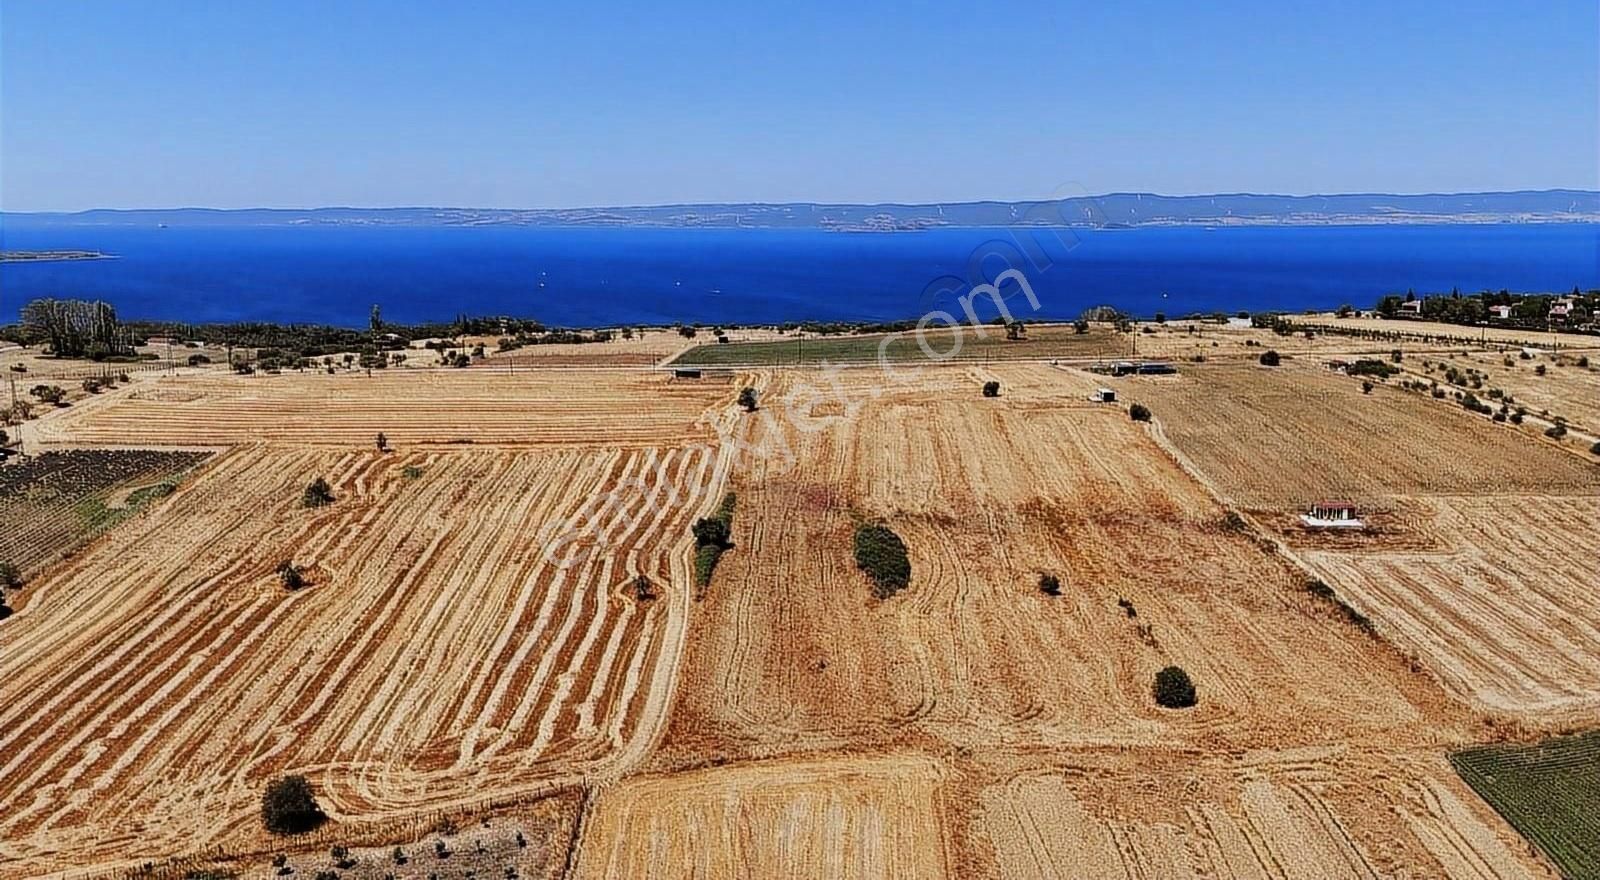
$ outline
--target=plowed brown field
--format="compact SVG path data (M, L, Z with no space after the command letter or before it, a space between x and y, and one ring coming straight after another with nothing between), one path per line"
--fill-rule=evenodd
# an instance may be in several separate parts
M256 807L265 781L282 772L306 772L334 820L368 820L540 790L584 774L614 772L647 748L664 714L688 605L687 526L701 498L690 487L717 488L712 453L657 449L533 452L421 452L402 454L246 447L224 454L199 477L110 539L34 582L27 611L6 622L0 679L0 857L5 874L34 874L56 866L189 853L212 845L263 846ZM645 510L641 500L607 509L578 546L595 550L565 569L545 559L538 526L571 519L591 497L635 480L676 488L679 502ZM300 488L316 474L328 478L338 501L318 511L298 508ZM286 559L304 566L312 585L292 593L280 587L273 568ZM664 595L641 603L622 587L636 572L650 575Z

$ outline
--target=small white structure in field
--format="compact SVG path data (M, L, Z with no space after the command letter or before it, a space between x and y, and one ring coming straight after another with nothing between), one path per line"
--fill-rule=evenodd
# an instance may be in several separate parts
M1350 528L1359 529L1364 528L1364 524L1356 515L1355 505L1346 502L1332 501L1323 501L1315 503L1309 512L1299 515L1302 522L1307 528Z
M1116 393L1113 389L1101 387L1096 390L1090 397L1090 401L1102 403L1114 403L1117 399Z

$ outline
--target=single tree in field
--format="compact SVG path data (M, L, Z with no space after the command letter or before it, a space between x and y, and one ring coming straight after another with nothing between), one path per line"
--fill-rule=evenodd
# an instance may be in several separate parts
M752 412L756 410L758 405L758 399L756 389L749 387L745 387L740 390L738 397L738 404L748 412Z
M388 451L388 443L385 433L379 432L376 438L376 446L379 452L384 452Z
M1147 407L1141 404L1136 403L1131 405L1129 410L1130 418L1135 421L1148 422L1151 420L1151 412Z
M991 380L984 383L982 387L982 396L991 398L999 396L1000 388L1000 382Z
M330 487L324 478L318 477L304 489L302 500L302 506L308 508L322 507L332 503L335 499Z
M282 585L289 590L297 590L305 586L305 580L302 571L290 561L284 561L278 566L277 571Z
M303 775L292 775L278 778L269 784L262 797L262 819L267 830L275 834L285 835L298 834L313 830L325 821L326 817L316 802L309 782Z
M0 586L9 589L15 589L22 586L23 582L20 571L16 565L9 561L0 561Z
M1008 340L1016 341L1024 337L1026 333L1025 325L1020 321L1010 321L1006 326L1006 336Z
M728 523L720 518L701 518L696 521L692 528L692 533L698 545L705 546L728 547L731 535L731 531Z
M1075 334L1080 335L1086 334L1089 329L1089 322L1086 320L1081 318L1074 321L1073 325Z
M1157 673L1154 683L1154 697L1157 704L1165 708L1176 709L1193 707L1197 701L1195 686L1186 672L1178 666L1168 666Z
M43 403L51 405L59 405L64 398L64 391L59 386L40 384L31 388L29 393L38 400Z
M1259 363L1264 366L1273 367L1279 366L1281 359L1279 353L1274 350L1269 350L1259 356Z
M1038 586L1041 592L1049 596L1058 596L1062 593L1059 579L1055 574L1040 574Z
M651 581L647 576L641 573L631 582L631 588L637 601L642 603L654 600L657 594Z

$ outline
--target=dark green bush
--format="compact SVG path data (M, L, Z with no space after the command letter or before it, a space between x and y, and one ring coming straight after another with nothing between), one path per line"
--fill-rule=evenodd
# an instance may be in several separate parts
M1188 675L1183 669L1176 666L1168 666L1156 674L1153 690L1155 701L1164 708L1179 709L1193 707L1197 702L1196 688Z
M302 500L302 506L308 508L315 508L325 506L332 503L335 499L330 486L324 478L318 477L304 489Z
M1148 422L1151 420L1151 411L1144 405L1135 403L1131 405L1129 412L1130 418L1135 421Z
M1038 585L1040 591L1046 595L1051 596L1058 596L1062 593L1059 578L1053 574L1045 573L1040 575Z
M316 802L309 782L303 775L292 775L278 778L269 784L262 797L262 819L267 830L275 834L286 835L303 833L313 830L326 821L326 817Z
M0 561L0 587L13 589L21 586L23 582L19 569L14 563L7 561Z
M1308 581L1306 589L1313 595L1322 599L1332 600L1335 595L1334 590L1321 579Z
M305 586L305 580L302 571L290 561L284 561L278 566L277 571L280 581L285 588L291 590L297 590Z
M1274 350L1268 350L1259 356L1259 363L1264 366L1275 367L1279 365L1281 361L1279 353Z
M728 492L720 503L717 511L713 516L697 520L691 528L697 544L694 561L696 585L703 588L709 585L713 571L723 552L731 547L731 523L736 503L736 493Z
M982 387L982 396L991 398L999 396L1000 386L999 382L991 380L984 383Z
M757 393L754 388L746 387L740 390L738 397L738 405L748 412L752 412L756 410L758 406L758 400Z
M881 599L888 598L909 585L911 568L906 546L897 534L884 524L860 524L854 533L854 555L857 566L865 572L873 583L875 596Z

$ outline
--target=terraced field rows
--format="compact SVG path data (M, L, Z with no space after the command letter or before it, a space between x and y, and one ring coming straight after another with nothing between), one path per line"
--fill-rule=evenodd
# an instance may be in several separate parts
M580 773L609 772L650 742L661 719L688 602L687 533L700 498L690 487L716 488L712 454L658 448L527 453L454 451L403 455L246 447L224 454L200 477L106 542L38 580L23 612L6 622L6 649L0 656L0 842L0 873L42 873L60 851L76 863L173 855L215 844L244 845L260 836L256 805L266 780L282 772L306 772L335 819L370 819L549 787ZM593 520L593 528L570 544L577 563L560 569L545 554L540 525ZM647 509L642 493L622 491L618 505L585 508L587 498L637 481L675 488L678 502ZM300 488L316 474L327 477L338 500L327 509L299 510ZM289 558L304 567L311 585L293 593L279 587L274 568ZM641 603L623 586L636 573L648 574L664 595Z

